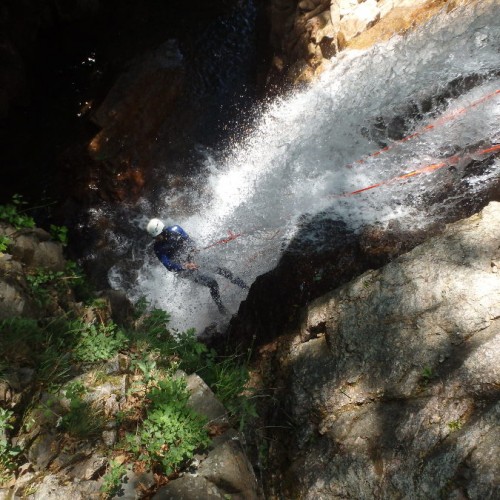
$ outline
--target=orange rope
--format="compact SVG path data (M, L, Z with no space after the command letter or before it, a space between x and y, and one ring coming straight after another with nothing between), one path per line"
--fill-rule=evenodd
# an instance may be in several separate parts
M366 159L371 157L375 157L394 148L398 144L408 141L430 130L451 120L491 98L500 93L500 89L486 95L466 106L456 111L437 119L434 124L430 124L423 127L412 134L394 142L394 144L385 147L354 162L354 164L359 164L365 163ZM460 159L456 156L447 158L444 162L442 162L426 166L403 175L395 177L349 193L345 193L337 195L329 195L334 198L343 197L358 194L384 185L391 184L410 177L437 170L445 166L455 163ZM245 234L243 233L234 234L230 229L228 232L229 236L200 249L205 250L218 245L226 244ZM500 145L477 151L476 154L486 154L500 150ZM347 167L352 167L353 164L348 164Z
M469 110L481 104L487 100L499 94L500 94L500 89L497 90L486 95L464 107L438 119L432 124L427 125L419 129L415 132L399 140L394 141L392 145L387 146L358 160L351 164L348 164L347 167L351 167L355 164L361 164L365 163L366 159L379 156L379 155L392 149L397 145L408 141L423 134L424 133L453 119L463 114Z
M425 173L432 172L446 166L450 166L456 164L459 160L461 158L455 155L447 158L441 162L424 166L418 169L402 175L394 177L384 181L350 192L334 195L330 195L330 197L335 198L345 197L358 194L385 185L392 184L411 177ZM480 149L471 154L481 155L499 152L500 150L500 144L484 149Z
M225 244L243 235L243 233L234 234L231 230L228 230L229 237L217 241L205 247L201 248L201 250L203 250L211 248L218 245Z

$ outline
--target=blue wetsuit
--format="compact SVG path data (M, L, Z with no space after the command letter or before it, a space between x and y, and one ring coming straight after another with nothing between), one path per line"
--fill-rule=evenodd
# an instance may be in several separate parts
M222 303L219 290L219 286L216 280L212 277L203 273L198 269L186 269L185 264L192 261L192 255L196 250L194 242L180 226L176 225L165 227L160 235L156 237L154 245L154 252L158 258L168 270L174 272L179 276L208 287L214 301L217 305L221 313L226 313L226 310ZM227 269L223 267L217 267L212 271L230 280L231 282L244 289L248 289L248 286L240 278L236 277Z
M191 260L191 255L195 249L194 243L180 226L175 225L164 228L160 236L156 238L154 245L154 252L158 258L169 271L177 272L186 270L183 264Z

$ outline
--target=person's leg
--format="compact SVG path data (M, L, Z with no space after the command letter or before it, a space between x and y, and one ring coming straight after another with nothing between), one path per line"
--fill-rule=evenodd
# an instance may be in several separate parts
M218 266L215 270L216 273L226 278L232 283L238 286L243 289L247 289L249 288L245 282L240 278L233 275L233 274L229 269L222 267Z
M197 270L191 270L178 273L181 277L191 280L195 283L200 284L209 288L210 292L212 298L216 304L221 314L226 314L227 311L223 304L221 299L219 290L219 286L216 280L208 275L203 274Z

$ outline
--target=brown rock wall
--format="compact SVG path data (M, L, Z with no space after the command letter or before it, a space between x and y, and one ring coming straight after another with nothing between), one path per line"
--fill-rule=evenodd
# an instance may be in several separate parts
M338 52L347 48L361 49L385 40L398 33L402 33L415 26L424 22L444 9L449 11L459 5L474 2L478 0L303 0L271 0L270 12L271 26L271 41L275 54L269 78L271 84L285 82L292 85L313 80L331 64L331 60Z

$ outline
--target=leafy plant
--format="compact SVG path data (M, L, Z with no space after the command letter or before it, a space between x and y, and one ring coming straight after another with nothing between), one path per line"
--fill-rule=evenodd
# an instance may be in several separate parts
M206 345L197 340L195 329L188 329L187 331L178 333L174 336L170 335L166 341L163 349L171 356L177 360L179 368L189 373L198 372L208 365L212 366L215 355L215 351L209 351Z
M92 363L107 360L114 356L119 351L127 346L128 340L123 331L114 323L102 324L89 324L83 325L75 333L78 335L79 339L73 351L73 355L76 360L88 363Z
M53 239L59 242L65 247L68 243L68 228L65 226L59 226L51 224L50 227L50 233Z
M461 429L462 428L462 424L460 420L455 420L448 422L448 424L447 424L451 432L453 432Z
M134 316L137 320L138 319L145 314L150 304L145 296L141 296L134 305Z
M40 305L47 305L50 300L50 290L49 285L53 284L57 279L63 276L63 272L48 271L44 269L39 269L32 274L26 276L30 288L37 301Z
M160 466L163 472L168 475L177 470L182 464L191 459L196 450L207 446L210 442L205 426L207 422L205 418L195 413L187 404L189 394L184 379L171 377L159 382L158 386L154 388L146 395L151 402L146 417L136 434L128 434L126 439L129 450L140 460L151 466Z
M145 316L140 326L140 330L143 334L146 341L147 340L151 346L161 348L164 346L164 342L169 340L171 334L167 327L170 320L170 316L167 312L160 309L153 309L150 313Z
M121 464L114 460L111 460L108 465L107 473L103 476L103 482L100 489L106 499L112 498L120 492L121 485L123 476L127 473L126 468L124 464Z
M8 246L10 243L10 239L7 237L3 235L0 235L0 253L4 252L7 250Z
M76 263L69 261L66 265L64 271L51 271L40 267L30 274L26 276L26 278L33 294L40 305L47 305L50 300L51 294L63 294L68 290L82 285L85 281L82 273Z
M35 222L33 218L24 214L20 209L22 206L28 204L22 199L22 195L16 194L12 198L12 203L4 205L0 205L0 220L3 220L15 227L16 229L27 228L32 228L35 226Z
M217 358L216 352L198 340L195 329L189 329L184 332L170 332L167 327L170 316L162 310L154 309L141 327L145 330L145 338L149 339L151 345L157 346L163 358L169 359L171 363L175 363L178 368L190 373L198 373L214 392L228 410L230 415L239 423L240 428L244 427L250 418L257 416L256 406L246 387L249 377L247 364L236 356L228 357L221 360Z
M422 370L421 377L422 381L426 384L430 382L434 377L434 373L431 367L427 366Z
M156 375L157 363L154 359L151 359L147 356L143 356L143 357L133 360L132 367L138 370L142 373L142 377L143 381L147 386L150 382L154 380Z
M15 460L16 457L20 454L21 450L19 447L12 447L9 443L6 434L8 430L13 429L12 423L14 419L13 412L2 408L0 408L0 486L9 480L10 480L17 466Z

